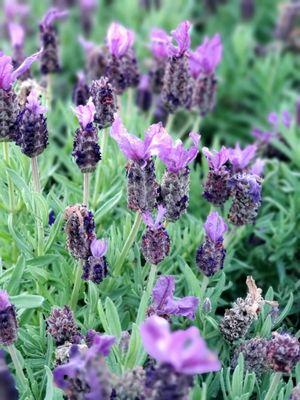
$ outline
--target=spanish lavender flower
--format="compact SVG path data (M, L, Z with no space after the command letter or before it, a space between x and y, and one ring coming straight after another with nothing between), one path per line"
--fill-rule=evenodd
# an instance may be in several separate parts
M300 400L300 383L298 383L298 385L293 388L290 399L288 400Z
M11 345L15 342L17 338L18 326L16 315L15 306L10 303L7 291L1 290L0 293L0 344L7 346Z
M39 52L25 59L23 63L14 71L11 57L7 56L0 52L0 141L9 141L14 139L15 133L15 123L19 112L19 108L16 94L12 87L13 83L22 75L28 70L33 62L37 60L41 53Z
M76 204L72 206L67 207L65 211L64 216L66 222L65 227L65 231L67 235L67 244L69 251L75 259L79 259L86 260L91 254L90 246L92 242L95 238L95 226L94 217L91 211L89 211L85 205Z
M104 356L108 355L109 349L113 343L111 340L109 347L104 339L99 335L94 339L93 345L85 351L80 351L76 345L71 348L70 355L70 361L63 365L56 367L53 373L55 385L63 390L66 396L70 399L87 399L94 400L98 399L105 400L109 400L112 391L111 380L111 376L105 362Z
M16 128L16 144L20 147L22 152L27 156L31 158L38 156L44 151L48 144L48 134L47 123L45 114L47 109L41 105L39 97L34 90L27 98L27 102L24 109L22 110L17 119Z
M149 211L142 213L142 217L147 227L145 232L142 237L141 248L142 253L147 262L156 265L162 261L169 254L170 248L170 239L167 231L162 224L166 211L163 206L159 205L156 219L154 221Z
M86 106L79 105L75 110L78 119L80 124L80 128L76 131L74 140L72 156L73 155L76 163L80 169L82 173L87 173L92 172L96 169L97 163L101 160L100 148L98 142L98 136L96 127L93 124L95 112L95 107L92 101L89 101Z
M239 172L244 172L246 171L248 166L249 166L250 161L252 161L255 155L257 150L257 146L255 144L246 146L244 149L241 149L240 145L236 144L235 148L229 148L229 161L230 161L232 165L232 169L234 173Z
M229 211L228 218L234 225L238 226L255 223L258 211L261 204L261 189L262 179L257 175L246 173L237 173L230 179L231 195L233 198L232 204Z
M90 96L89 88L87 82L86 83L86 78L83 72L81 71L77 73L76 82L73 90L72 97L73 103L77 106L81 105L85 105L87 103Z
M115 119L110 132L111 136L116 140L122 152L129 160L126 167L128 183L128 206L131 210L143 212L148 211L152 211L157 205L159 190L159 186L156 180L154 163L151 157L158 145L168 139L165 131L160 123L151 125L145 134L144 141L130 134L123 125L119 117L115 114Z
M101 352L104 356L108 356L109 355L111 346L115 343L115 337L113 336L100 334L94 330L89 330L86 336L86 340L85 338L88 347L90 348L95 344L97 344L101 350Z
M222 58L223 48L220 35L216 34L211 39L205 38L203 43L193 52L190 52L190 70L194 80L193 85L193 93L192 106L198 110L202 116L213 110L216 100L216 95L217 81L215 71Z
M218 371L221 367L220 363L216 355L208 349L205 342L201 337L196 327L191 327L186 330L178 330L174 332L170 331L169 323L164 319L155 315L150 317L142 324L140 329L143 346L148 354L156 360L157 364L154 368L150 368L147 373L146 389L149 393L149 398L160 399L186 399L193 380L188 378L195 374L202 374L208 372Z
M78 344L81 342L82 336L76 323L74 317L73 313L69 307L65 305L64 307L60 308L53 308L49 316L46 321L47 328L47 332L53 337L57 346L63 345L67 342L74 344Z
M262 373L266 371L268 367L266 358L267 348L268 341L263 338L254 338L244 342L240 346L235 349L231 362L231 367L234 368L237 366L238 359L240 354L242 353L244 358L245 363L245 367L247 370L255 372L260 377Z
M168 61L169 47L171 43L171 37L162 29L158 28L154 28L151 32L150 38L151 42L151 50L153 57L152 64L149 73L150 82L152 90L155 94L160 94L163 86L163 82L167 61Z
M166 317L170 315L184 316L190 319L194 319L196 311L198 307L199 301L197 297L193 296L187 296L180 299L174 299L175 284L175 280L173 276L163 275L158 278L156 283L153 289L152 294L153 302L148 311L149 315L155 314L162 317Z
M117 377L114 386L113 394L111 399L122 400L145 400L144 391L145 393L145 386L146 374L144 370L141 366L138 366L124 373L121 377Z
M300 360L300 344L299 339L288 334L280 334L277 332L273 332L272 339L268 342L267 349L267 359L270 366L274 371L290 373L293 368Z
M101 78L105 73L107 65L107 49L83 38L84 37L79 37L79 42L84 50L85 54L85 68L88 80L89 81L97 80Z
M138 86L139 80L139 75L136 57L133 47L134 39L134 32L115 22L113 22L110 26L107 33L107 45L109 52L106 75L109 77L109 80L117 94L122 94L126 88Z
M250 20L254 17L255 11L255 5L256 7L255 1L257 0L241 0L240 5L240 10L241 16L243 20Z
M223 205L229 198L230 194L230 190L228 184L230 176L230 171L226 164L229 158L229 153L227 148L223 146L219 152L214 151L210 152L208 148L204 147L202 151L207 159L209 167L209 171L206 182L205 181L203 195L206 200L211 203L217 206Z
M189 109L192 102L192 83L189 68L187 54L190 44L190 37L189 32L191 25L189 21L184 21L173 31L171 33L173 40L177 42L177 46L170 44L168 47L168 56L169 56L164 76L164 81L161 95L165 106L169 112L175 112L177 108L181 107Z
M190 170L188 166L196 157L198 153L198 148L200 140L200 136L198 134L191 132L189 136L192 140L193 144L188 150L185 149L181 140L178 140L174 143L168 134L169 140L165 140L158 148L158 153L159 157L167 167L167 169L162 179L161 190L161 194L162 202L167 211L166 215L166 219L170 221L175 221L179 219L182 214L186 212L189 201L189 174Z
M79 0L80 14L82 28L86 35L88 35L91 33L93 22L93 16L97 9L98 4L98 0Z
M136 103L139 108L144 111L148 111L151 107L152 101L152 94L150 88L149 75L146 74L141 76L140 82L136 93Z
M198 248L196 256L196 263L199 269L207 276L212 276L218 271L223 268L224 261L226 252L223 245L224 235L228 228L224 221L217 212L211 212L208 216L204 225L206 237L204 243Z
M60 70L58 51L57 33L53 24L57 19L63 19L67 17L68 13L67 11L62 11L56 8L52 8L45 14L39 26L40 30L40 36L43 49L42 53L41 62L41 73L45 75L57 72Z
M99 284L108 274L108 264L105 255L107 251L108 247L108 242L105 240L100 240L94 239L91 244L91 255L85 262L83 268L83 272L82 279L87 281L89 280L97 284Z
M18 400L19 398L19 394L17 389L16 388L15 380L13 376L10 372L4 358L4 352L0 350L0 398L3 400Z
M25 58L24 53L24 47L25 31L22 25L18 23L14 22L10 22L8 26L11 43L11 44L13 48L13 66L16 68L21 65ZM19 78L19 80L25 80L29 78L30 76L30 72L31 71L27 70Z
M117 103L114 91L112 86L109 82L107 77L103 77L98 80L94 80L91 84L90 89L90 93L96 108L95 121L100 129L102 129L111 126L114 120L114 114L117 109Z
M245 299L239 298L234 302L232 308L226 310L223 318L220 324L220 331L223 336L229 343L244 338L248 331L252 323L257 317L264 303L272 305L278 304L275 302L269 302L264 300L261 294L262 290L256 286L255 282L252 277L248 276L246 282L248 289L248 293Z

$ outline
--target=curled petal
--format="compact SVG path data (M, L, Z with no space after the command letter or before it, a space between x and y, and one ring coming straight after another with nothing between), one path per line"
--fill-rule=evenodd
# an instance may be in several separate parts
M171 37L162 29L157 28L153 28L150 35L151 45L151 50L154 57L161 59L167 58L168 56L168 52L171 41Z
M213 152L209 151L210 150L206 147L203 148L202 151L208 161L209 167L216 171L218 170L228 161L229 157L229 153L228 149L224 146L222 146L221 150L218 152L214 150Z
M47 110L46 108L41 105L39 97L36 91L34 90L32 90L30 94L27 98L26 108L32 112L33 114L38 115L44 114Z
M115 343L116 342L116 338L114 336L108 335L104 335L96 334L94 338L93 337L93 341L92 345L96 348L98 353L104 355L104 356L108 356L110 352L111 348Z
M108 240L102 239L104 240L94 239L91 244L90 248L93 256L98 258L102 257L107 253L108 247Z
M223 239L223 235L228 229L228 228L223 219L218 213L218 212L214 211L209 214L204 225L205 231L207 236L214 242L222 241Z
M125 54L128 50L133 45L134 41L134 33L120 24L115 22L113 22L110 26L107 33L107 43L110 53L116 57L120 57Z
M168 352L170 337L170 330L168 322L164 319L157 316L152 316L142 323L140 329L143 345L147 353L158 361L163 362L168 361Z
M49 10L48 11L44 16L41 22L41 26L42 26L45 28L50 26L57 20L61 19L65 19L69 14L70 13L66 10L60 10L56 8L53 8Z
M190 33L191 23L188 21L183 21L183 22L179 24L177 28L171 32L171 34L173 39L177 44L177 46L176 46L172 44L169 45L169 55L178 57L181 56L189 49L190 45Z
M40 50L40 51L26 58L22 64L12 73L12 82L13 82L20 76L30 68L33 62L37 61L40 57L42 53L43 49Z
M82 128L84 129L86 128L88 124L92 123L94 121L94 117L96 110L95 111L95 106L91 99L90 99L88 103L85 106L81 105L77 107L76 106L75 113L76 115Z
M13 47L23 47L25 35L25 33L24 29L21 24L13 22L10 22L8 26L9 30L10 40L11 38L11 43Z

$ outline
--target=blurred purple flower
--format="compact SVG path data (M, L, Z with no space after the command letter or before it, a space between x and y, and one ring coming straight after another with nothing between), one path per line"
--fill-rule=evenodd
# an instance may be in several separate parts
M288 128L291 126L292 120L292 115L288 112L290 111L284 110L282 113L282 122L285 127Z
M254 157L257 149L257 145L249 145L247 146L243 149L241 149L239 144L240 143L236 144L235 148L229 148L229 159L235 171L239 171L245 169Z
M186 317L190 319L194 319L195 315L199 302L198 298L193 296L187 296L178 300L174 299L175 284L175 280L173 276L169 276L165 275L158 278L152 292L153 302L151 309L154 313L161 316L168 315L173 315L182 316Z
M257 128L254 128L251 133L255 138L264 143L269 143L274 136L277 135L273 132L269 131L263 131Z
M4 3L3 8L5 17L8 22L14 21L16 17L24 17L28 15L30 11L30 6L27 4L22 4L20 3L16 0L4 0Z
M91 244L90 249L91 247L91 252L94 257L98 257L98 258L102 257L107 253L108 247L108 241L104 239L100 240L101 239L94 239Z
M220 151L213 150L212 153L207 147L203 147L202 152L205 156L208 161L209 166L212 170L217 171L228 161L229 157L229 153L228 149L224 146L223 145Z
M40 26L44 28L44 29L52 26L55 21L61 19L66 19L64 18L68 17L69 13L67 10L60 10L56 8L50 8L44 16L40 23Z
M220 62L222 58L223 46L221 40L220 34L216 34L211 38L205 38L203 42L196 50L189 53L190 59L190 68L192 76L197 79L200 74L205 76L210 75L214 73L217 66Z
M110 53L114 56L118 58L124 55L132 46L134 42L134 33L117 22L112 22L108 29L107 36L107 43Z
M265 160L258 158L255 162L251 167L250 169L250 173L256 175L261 176L263 173L264 168L265 164Z
M151 50L154 57L158 59L164 59L168 58L168 50L171 42L171 38L167 33L167 32L162 29L158 28L153 28L150 35L151 45Z
M82 128L85 129L90 124L94 121L94 117L95 113L96 112L94 103L90 99L86 106L82 105L79 105L79 106L75 108L75 113Z
M98 4L98 0L79 0L79 4L81 9L86 12L89 12L97 8Z
M271 112L270 114L269 112L268 118L268 122L275 128L277 128L279 123L279 118L277 113L273 112Z
M6 308L11 306L11 305L8 294L5 290L0 290L0 312L6 309Z
M189 375L206 373L220 370L221 365L216 355L208 349L205 342L200 335L197 327L191 327L186 330L180 330L173 332L170 331L170 326L166 320L157 316L152 316L142 323L140 330L143 344L146 352L158 362L168 364L172 366L176 372Z
M17 48L22 48L24 44L25 32L25 31L21 24L14 22L10 22L8 26L11 43L14 48L19 47Z
M191 40L190 39L190 33L191 23L188 21L184 21L179 24L175 30L171 31L171 35L174 42L175 41L177 45L175 45L171 43L169 44L168 49L169 56L181 57L189 49Z
M209 214L204 225L205 230L206 234L212 242L218 242L223 241L223 237L224 233L228 230L228 228L223 219L218 213L218 212L214 211Z
M47 109L46 107L42 106L40 100L39 96L35 90L32 90L30 94L27 98L26 107L30 112L36 116L42 115L46 113Z

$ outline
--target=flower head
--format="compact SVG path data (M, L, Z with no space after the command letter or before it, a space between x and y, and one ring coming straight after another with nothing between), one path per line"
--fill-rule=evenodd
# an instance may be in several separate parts
M160 59L164 59L168 58L168 50L171 42L171 38L163 29L157 28L153 28L151 32L150 38L151 40L151 50L154 57Z
M53 25L53 23L57 20L61 19L65 19L68 15L69 14L68 11L64 10L60 10L56 8L52 8L48 10L41 21L40 26L45 29Z
M176 372L189 375L206 373L207 372L217 371L222 367L216 355L208 349L205 342L200 335L197 327L192 327L186 330L180 330L173 332L170 331L170 326L166 320L157 316L151 316L142 324L140 329L143 345L148 354L159 362L169 364L174 368Z
M96 111L95 108L94 104L92 100L89 100L89 101L86 106L80 105L75 109L75 113L77 117L79 122L83 129L86 129L87 125L91 124L94 120L94 116Z
M239 144L236 144L235 148L229 148L229 159L235 170L242 170L247 167L250 162L254 157L257 149L257 145L249 145L247 146L243 149L241 149Z
M107 45L109 50L112 55L116 57L120 57L124 55L132 46L134 42L134 33L117 22L113 22L110 26L107 33Z
M158 315L173 315L184 316L190 319L194 319L195 315L199 302L197 298L193 296L189 296L178 299L174 299L175 284L175 280L173 276L169 276L165 275L158 278L152 292L153 302L153 311Z
M90 247L91 249L92 256L99 258L104 256L107 252L108 248L108 241L104 239L102 240L98 239L94 239L92 242Z
M214 73L216 68L220 62L222 58L223 47L220 35L216 34L211 38L205 38L202 44L194 51L190 51L190 68L192 75L195 79L201 74L206 76Z
M24 29L21 24L14 22L10 22L8 26L11 43L13 47L23 47L25 35L25 33Z
M204 225L205 231L210 240L216 243L216 242L223 241L223 235L228 229L228 228L223 219L218 213L218 212L214 211L209 214Z
M208 161L209 167L215 171L219 170L228 160L229 158L229 152L227 148L223 146L222 146L221 150L217 152L218 151L213 150L212 152L206 147L203 148L202 151Z
M190 46L190 33L191 23L188 21L184 21L179 24L175 30L171 31L171 33L173 41L175 41L177 45L170 43L168 47L169 47L169 56L173 56L178 57L182 56L189 48Z
M30 111L36 116L44 114L47 110L46 107L43 107L40 102L39 96L35 90L32 90L29 96L27 97L26 108Z
M188 150L185 149L182 141L178 139L174 144L171 137L169 135L169 139L162 142L158 148L158 154L159 158L163 161L166 166L168 171L176 173L185 167L195 159L198 153L198 149L200 140L200 135L196 134L198 133L191 132L189 136L192 140L193 144Z
M0 52L0 89L6 90L6 91L10 89L12 85L18 77L22 75L25 71L29 69L32 63L37 60L41 54L41 51L40 51L26 58L22 64L18 68L14 70L11 57L7 56Z

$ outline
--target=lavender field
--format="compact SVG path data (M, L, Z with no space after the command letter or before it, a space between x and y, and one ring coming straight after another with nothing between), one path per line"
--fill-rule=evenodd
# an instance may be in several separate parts
M300 0L1 0L0 93L0 400L256 400L300 400Z

